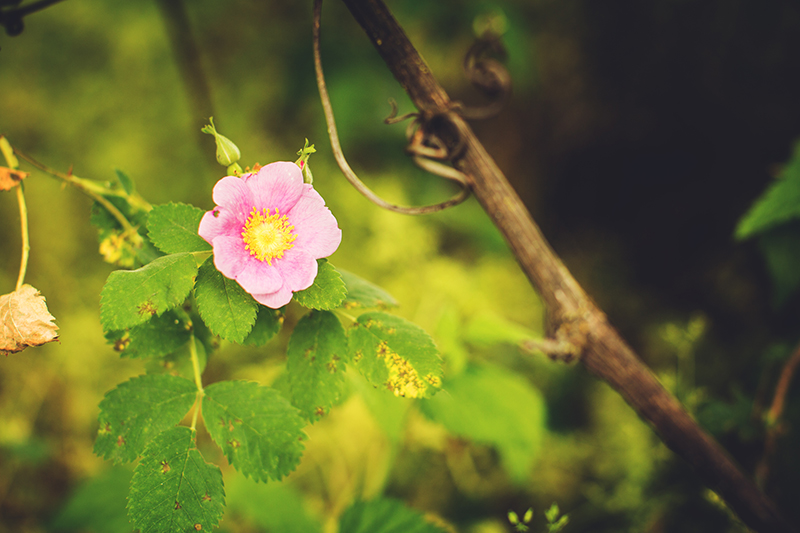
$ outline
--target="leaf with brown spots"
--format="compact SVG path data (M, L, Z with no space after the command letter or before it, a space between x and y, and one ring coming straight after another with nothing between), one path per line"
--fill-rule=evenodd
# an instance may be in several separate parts
M196 398L197 388L193 382L187 379L166 374L149 374L133 378L107 393L100 405L100 425L94 447L94 453L117 462L125 462L134 460L142 453L146 445L158 434L168 428L177 424L192 406Z
M0 296L0 321L2 325L0 332L0 354L6 355L19 352L30 346L37 346L57 340L58 336L56 332L58 328L53 322L54 318L48 311L44 297L32 286L26 284L14 292Z
M161 433L145 448L142 459L134 472L128 498L128 515L133 525L142 533L184 532L205 530L210 532L222 516L225 503L225 496L221 471L217 466L205 462L195 443L195 432L188 427L174 427ZM163 464L171 465L165 473Z

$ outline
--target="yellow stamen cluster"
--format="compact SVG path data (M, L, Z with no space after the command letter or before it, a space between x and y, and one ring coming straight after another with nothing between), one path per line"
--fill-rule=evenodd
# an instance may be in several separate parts
M281 258L284 252L293 247L293 242L298 236L292 232L294 226L290 225L286 215L280 215L277 208L272 215L267 207L260 212L254 207L245 224L241 234L247 250L260 261L266 261L271 265L271 260Z

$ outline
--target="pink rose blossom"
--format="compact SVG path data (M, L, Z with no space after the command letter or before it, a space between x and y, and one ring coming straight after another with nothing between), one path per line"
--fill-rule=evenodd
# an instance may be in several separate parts
M242 177L228 176L218 181L213 190L213 199L217 206L202 217L198 234L213 245L215 267L225 276L236 281L261 304L276 309L285 305L291 300L293 292L303 290L311 286L317 274L317 259L329 256L337 249L341 241L341 232L334 217L312 185L304 183L301 169L293 162L275 162Z

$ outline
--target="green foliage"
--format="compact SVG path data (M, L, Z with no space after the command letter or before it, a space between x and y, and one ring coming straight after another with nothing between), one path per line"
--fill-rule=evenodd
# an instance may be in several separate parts
M336 308L344 301L347 291L345 284L339 272L325 258L318 260L318 273L311 287L302 291L295 292L293 298L300 304L311 309L326 310L330 310Z
M120 185L127 195L130 196L135 190L135 186L133 181L126 173L119 169L115 169L115 174Z
M795 146L793 156L778 176L778 178L762 196L758 198L752 207L740 220L735 233L736 238L741 240L763 232L775 226L800 217L800 141Z
M278 480L296 468L302 454L304 434L301 430L305 424L297 409L293 406L275 390L253 382L235 381L224 381L207 386L203 403L203 415L207 430L213 439L223 450L230 463L244 475L260 481Z
M378 307L382 308L398 306L396 300L387 292L383 289L356 275L340 269L339 272L346 286L347 294L343 304L347 308L371 308Z
M243 344L248 345L263 346L277 334L283 322L282 314L279 310L275 310L259 304L256 320L254 325L250 332L243 342Z
M95 453L116 462L132 461L140 455L150 440L165 429L178 423L194 403L197 391L195 385L187 379L165 374L150 374L133 378L107 393L100 405L99 427L94 449Z
M217 466L206 463L195 445L195 431L185 427L174 427L158 435L145 450L142 460L136 468L131 483L128 508L131 523L143 533L187 532L192 531L211 531L221 518L225 504L225 497L221 472Z
M422 403L422 411L430 418L443 424L450 432L477 442L495 446L500 453L505 469L518 484L524 482L541 450L545 427L545 405L541 394L525 380L498 367L487 365L470 365L463 373L443 383L447 394L440 394Z
M154 245L163 252L169 254L184 252L211 251L211 245L198 235L198 228L205 211L196 207L181 203L169 203L167 204L154 206L147 219L148 236Z
M279 533L319 533L322 529L321 524L310 515L305 507L302 494L292 488L285 483L257 483L242 476L235 476L230 480L226 480L227 506L228 512L241 515L264 531Z
M433 341L426 332L414 324L402 318L381 312L369 312L361 315L348 332L352 360L361 373L375 386L389 390L398 396L413 398L430 397L440 388L442 376L441 361Z
M251 295L244 290L236 281L225 277L214 267L213 257L209 257L201 266L198 272L195 289L198 310L204 322L214 334L237 343L242 343L251 331L256 320L258 305Z
M347 509L342 516L339 523L339 533L445 533L444 529L426 520L420 512L407 507L400 501L388 498L382 498L366 502L362 501L357 502Z
M160 316L155 316L145 323L127 330L115 331L108 331L105 335L108 340L114 344L116 350L120 352L123 357L137 358L152 357L160 357L174 352L187 343L191 335L190 329L184 320L180 319L174 311L168 311Z
M775 305L780 306L786 302L800 287L800 238L800 223L794 221L772 229L759 237L758 242L759 248L764 258L772 283L772 298Z
M73 493L69 499L56 515L50 526L50 531L90 531L94 533L123 533L131 530L126 511L126 499L132 474L129 470L122 468L110 468L96 477L84 481Z
M105 330L119 330L145 323L154 316L160 316L166 311L179 305L185 300L192 288L198 267L193 256L187 252L161 257L136 270L129 271L119 270L111 273L101 292L101 321Z
M548 533L558 533L564 529L570 520L567 515L561 516L560 510L557 504L554 502L551 506L545 513L545 517L547 521L548 529Z
M343 327L335 315L326 311L313 311L301 319L295 327L287 351L287 368L293 404L310 420L318 418L329 411L342 397L346 387L344 376L345 364L348 358L347 341Z

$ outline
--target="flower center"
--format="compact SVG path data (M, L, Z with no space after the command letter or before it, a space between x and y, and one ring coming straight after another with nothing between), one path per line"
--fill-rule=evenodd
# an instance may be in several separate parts
M270 209L264 208L261 213L254 207L245 224L241 234L247 250L260 261L266 261L271 265L272 259L281 258L284 252L294 246L292 243L298 236L291 231L295 228L289 224L286 214L281 216L276 208L274 214L270 214Z

